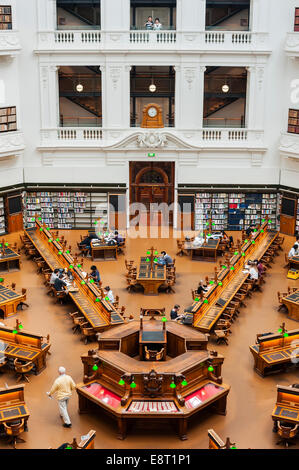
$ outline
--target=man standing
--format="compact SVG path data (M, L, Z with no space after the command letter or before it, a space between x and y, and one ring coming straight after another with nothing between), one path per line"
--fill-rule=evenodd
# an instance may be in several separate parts
M60 415L64 422L63 426L67 428L71 428L71 423L68 412L67 408L69 399L72 395L72 392L75 388L75 384L72 378L68 375L66 375L66 369L63 367L59 367L58 372L59 372L59 376L54 382L51 389L47 394L51 399L54 394L58 402Z

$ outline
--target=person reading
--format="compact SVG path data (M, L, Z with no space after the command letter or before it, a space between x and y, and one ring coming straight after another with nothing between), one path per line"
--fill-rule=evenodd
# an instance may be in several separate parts
M90 277L95 280L95 282L99 283L101 279L100 276L100 274L96 266L95 265L91 266L91 268Z
M57 292L60 292L64 290L67 290L67 284L63 279L63 274L60 274L59 277L56 278L54 283L54 287Z
M299 253L298 249L298 245L294 244L292 248L291 249L288 254L288 258L291 258L298 255Z

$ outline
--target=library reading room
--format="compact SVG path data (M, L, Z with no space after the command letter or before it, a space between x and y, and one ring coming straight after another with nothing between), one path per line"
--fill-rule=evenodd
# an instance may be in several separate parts
M171 451L216 450L277 451L284 454L299 446L299 1L292 1L251 0L7 0L0 5L0 453L36 450L67 449L126 451L167 449Z

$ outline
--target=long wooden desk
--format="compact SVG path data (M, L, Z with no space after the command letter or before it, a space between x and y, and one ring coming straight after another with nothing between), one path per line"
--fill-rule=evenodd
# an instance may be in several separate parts
M278 236L278 232L268 231L267 227L268 223L267 220L258 231L254 235L252 239L248 239L247 243L242 244L241 251L245 255L239 254L233 256L230 261L230 268L224 267L218 276L218 280L208 292L204 300L194 301L191 307L190 315L193 315L193 326L206 333L210 332L214 327L216 323L229 303L248 278L249 274L243 267L247 264L248 260L261 259L264 254Z
M43 336L32 334L24 331L20 331L9 328L0 326L0 364L3 358L10 360L11 358L11 368L13 368L13 360L17 358L22 361L30 361L34 363L34 368L33 370L36 375L40 373L46 366L46 357L51 345L48 340L45 342ZM17 333L13 332L17 331Z
M158 295L158 290L161 285L165 283L166 279L166 265L159 265L155 263L153 265L153 270L151 270L151 263L146 261L146 257L141 257L140 260L136 281L144 287L144 295Z
M287 386L277 385L277 399L276 404L272 413L272 419L274 423L273 431L277 432L278 428L277 422L280 421L287 422L293 424L299 424L299 388L292 386Z
M108 260L117 260L117 255L118 247L117 245L113 245L111 246L106 244L100 243L91 243L91 256L93 261L95 260L99 260L103 261Z
M0 272L8 272L21 269L20 268L20 255L10 248L4 248L4 255L1 248L0 251Z
M0 285L0 313L2 310L4 318L6 318L14 315L17 313L17 309L18 305L26 300L26 294L20 294L9 288L2 285Z
M290 294L282 299L282 303L285 305L288 310L288 316L292 319L298 321L299 321L299 288L294 292Z
M254 369L259 375L264 376L268 373L279 371L285 366L290 365L295 361L299 359L298 343L299 341L299 329L296 330L286 331L281 330L281 333L273 334L273 333L257 335L256 345L250 346L250 350L254 358Z
M28 428L27 422L30 415L27 407L24 400L24 385L21 385L16 386L12 386L4 389L0 389L0 424L4 423L8 423L15 420L20 419L24 419L25 423L25 432Z
M291 268L299 269L299 256L294 256L291 258L289 258L290 265L290 269Z
M110 302L101 298L100 292L97 288L94 283L86 282L81 269L76 266L71 255L63 251L62 247L58 241L54 239L49 229L42 225L40 221L36 220L36 228L26 229L26 234L52 271L56 268L66 268L71 269L77 290L77 292L69 292L70 297L76 305L78 309L90 324L95 331L102 331L111 326L122 324L124 321L121 316Z

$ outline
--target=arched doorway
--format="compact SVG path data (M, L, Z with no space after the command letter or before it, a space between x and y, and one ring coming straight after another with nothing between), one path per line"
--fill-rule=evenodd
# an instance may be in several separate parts
M168 223L172 225L173 219L173 213L170 212L168 221L163 221L161 212L155 213L157 205L164 203L168 205L172 204L174 200L174 162L152 162L148 163L138 162L130 162L130 203L141 203L145 207L146 215L146 219L145 223L157 223L160 225L164 223ZM152 216L150 219L150 211Z

